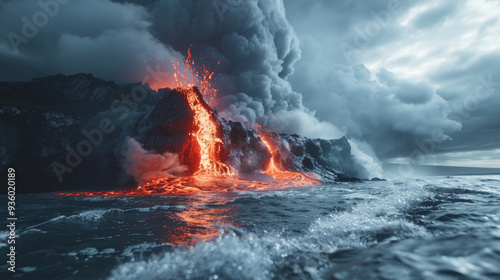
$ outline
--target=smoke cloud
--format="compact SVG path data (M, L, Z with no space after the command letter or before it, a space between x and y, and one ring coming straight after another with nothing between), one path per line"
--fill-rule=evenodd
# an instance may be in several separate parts
M169 79L169 75L163 75L156 70L159 65L164 68L163 72L174 72L171 60L183 55L157 39L151 32L150 14L145 7L127 3L117 3L105 0L69 1L66 5L54 0L30 1L9 1L1 1L0 16L0 58L2 64L0 71L1 80L29 81L33 78L59 74L90 73L99 78L119 82L135 82L144 80L154 86L163 80Z
M302 95L294 91L287 79L294 71L293 65L300 57L299 41L292 27L286 19L284 4L280 1L257 0L243 1L226 0L210 1L195 1L175 0L151 2L144 6L127 1L90 0L86 1L73 1L60 6L54 16L49 16L47 24L38 28L36 34L26 42L14 48L6 36L1 39L0 57L10 67L3 67L0 71L3 80L26 80L36 77L59 73L68 74L79 72L89 72L98 77L119 82L129 82L140 81L147 82L154 88L174 85L172 61L186 56L189 47L198 66L202 65L214 71L213 82L218 86L220 99L217 106L225 118L250 124L259 122L279 131L289 133L300 133L306 136L336 138L345 134L332 124L317 120L314 112L303 106ZM34 24L34 15L44 9L35 1L8 1L3 4L0 31L4 34L14 33L22 36L23 16Z
M214 83L219 86L220 99L217 106L224 118L249 124L257 122L268 125L278 131L288 133L298 133L311 137L337 138L345 134L331 123L322 122L317 119L314 112L304 107L301 94L294 91L287 80L294 71L293 65L300 57L299 41L292 27L287 21L284 6L281 1L263 1L259 0L241 1L178 1L161 1L152 9L154 33L164 42L177 50L191 49L194 58L203 58L202 63L214 71Z

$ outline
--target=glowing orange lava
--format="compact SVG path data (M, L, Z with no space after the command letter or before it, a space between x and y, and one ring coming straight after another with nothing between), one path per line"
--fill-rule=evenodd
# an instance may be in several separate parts
M204 100L204 96L211 106L215 104L216 91L212 84L213 73L207 68L198 69L199 76L189 49L188 56L185 61L185 69L181 71L179 59L173 64L176 71L173 75L177 86L176 91L185 95L188 104L193 114L193 130L188 135L199 145L195 153L199 153L199 163L193 175L179 178L158 178L134 189L130 190L95 192L67 193L57 194L64 196L133 196L156 195L194 195L201 199L207 195L217 194L221 200L221 207L215 209L206 207L206 203L195 203L187 210L176 214L167 219L179 221L181 225L173 224L164 225L166 238L162 239L166 243L178 245L192 245L198 241L207 241L212 240L220 234L221 226L240 226L231 219L235 207L223 205L230 200L225 198L226 194L232 195L239 191L263 191L285 189L296 187L317 185L321 183L314 175L284 170L280 164L280 137L272 137L274 131L262 132L259 125L257 131L262 141L267 148L271 157L264 170L254 172L263 176L253 176L260 179L244 179L232 167L223 161L229 156L224 155L222 125L218 122L216 114ZM193 88L193 84L198 84L199 91Z
M208 176L229 175L236 175L231 166L221 163L219 159L223 142L219 136L221 133L221 129L215 119L215 116L211 109L204 105L202 98L193 88L184 91L187 97L188 103L190 107L194 112L194 123L197 128L192 134L200 147L200 162L198 170L194 175L197 176L210 175Z
M203 95L205 101L210 105L215 106L216 96L217 91L213 83L212 79L214 72L210 70L207 66L203 65L202 69L197 69L191 53L191 49L188 49L188 54L184 62L185 69L181 71L181 65L177 57L175 64L173 60L171 62L176 72L173 74L176 84L177 85L173 87L182 88L190 88L196 84L200 91Z
M278 165L279 160L279 146L274 144L273 139L264 133L260 131L260 126L258 126L258 130L259 136L271 154L271 158L267 167L264 173L271 176L278 182L285 182L285 183L296 187L301 186L316 185L321 183L317 177L312 174L304 174L300 172L297 172L285 170ZM274 133L278 139L278 141L281 141L279 134L273 131L270 131L266 134L270 134Z

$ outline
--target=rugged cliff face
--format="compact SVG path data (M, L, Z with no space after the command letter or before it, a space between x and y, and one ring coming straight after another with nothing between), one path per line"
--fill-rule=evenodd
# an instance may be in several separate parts
M124 175L122 170L123 146L129 136L143 143L145 149L158 153L170 152L178 154L180 162L189 167L187 173L195 172L194 167L199 159L197 144L191 139L189 133L193 128L193 112L188 106L184 95L177 90L163 89L157 92L139 84L119 85L101 80L85 74L68 76L57 75L26 82L14 82L0 83L0 168L15 167L19 178L19 192L74 190L81 191L119 189L135 186L130 176ZM347 139L330 140L310 139L296 135L279 135L275 133L266 133L278 152L280 166L290 171L313 172L326 181L363 176L363 168L354 161ZM264 169L270 159L271 155L256 129L220 118L215 110L210 109L219 129L221 142L217 149L219 160L230 165L241 174L248 174Z
M79 74L69 76L59 75L36 79L30 82L0 82L0 166L4 171L6 167L16 167L19 192L55 191L73 189L98 189L116 185L122 182L119 154L115 150L123 143L123 137L139 133L141 119L151 111L159 98L156 92L136 84L119 85L101 80L87 74ZM132 96L138 96L138 86L148 93L145 98L136 102ZM101 130L101 123L107 127L106 133ZM56 175L55 170L59 170L60 176ZM83 155L78 152L79 147Z

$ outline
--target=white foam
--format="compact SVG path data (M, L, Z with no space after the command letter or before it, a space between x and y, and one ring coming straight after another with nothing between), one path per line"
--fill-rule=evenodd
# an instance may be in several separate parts
M141 243L143 244L138 244L129 246L125 248L121 254L122 256L129 257L133 257L135 252L143 252L148 250L152 248L162 246L154 243Z
M108 279L198 279L211 277L213 279L268 279L272 276L270 270L273 264L269 250L261 239L251 237L243 239L235 236L227 236L215 242L205 242L190 250L184 251L178 250L172 253L168 253L161 257L154 257L147 261L130 262L118 266L112 273Z
M18 236L22 236L20 235L31 232L40 232L44 233L46 232L36 228L36 227L49 223L53 222L66 218L66 216L62 215L61 216L55 217L44 222L31 226L28 227L18 234Z
M402 211L409 208L413 203L421 201L432 194L425 189L426 182L415 183L411 184L391 185L392 194L360 203L351 210L337 213L333 213L325 217L320 217L310 226L307 238L309 246L315 250L331 252L341 248L359 247L368 245L375 241L372 240L374 235L389 231L398 238L414 237L419 236L427 236L428 234L425 228L416 225L400 217Z
M96 221L101 219L107 214L113 212L120 212L124 210L113 208L110 209L98 209L85 211L80 213L76 215L69 216L68 219L80 219L86 221Z
M98 249L92 247L88 247L88 248L83 249L78 252L82 255L91 256L98 254Z

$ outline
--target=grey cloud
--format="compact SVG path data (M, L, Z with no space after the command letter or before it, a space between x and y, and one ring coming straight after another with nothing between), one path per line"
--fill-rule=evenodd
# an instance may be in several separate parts
M362 65L354 66L345 66L334 63L328 55L328 50L319 42L315 40L314 34L301 37L302 43L303 59L297 63L295 74L291 76L290 80L295 90L304 94L304 105L316 112L316 116L321 120L330 122L343 129L352 137L368 142L374 147L379 156L385 156L408 153L412 149L413 141L420 138L430 137L433 131L437 129L450 133L459 128L460 124L448 119L447 115L450 110L446 101L438 95L432 85L422 82L406 81L398 78L396 74L383 69L377 73L372 73Z
M217 1L217 5L223 5L223 11L218 10L213 1L124 1L90 0L86 1L73 1L60 8L60 12L49 21L29 43L20 46L21 52L16 54L9 50L8 41L1 41L0 55L9 65L0 72L4 80L25 80L35 77L58 73L69 74L77 72L89 72L103 79L127 82L142 80L143 76L150 76L151 69L160 64L164 79L174 76L170 61L186 55L189 47L198 66L202 65L214 71L213 81L218 87L220 100L219 109L226 118L252 123L260 122L280 131L291 133L315 133L307 136L341 137L339 130L331 124L321 123L315 118L314 113L303 106L302 95L294 91L287 79L294 71L294 65L300 58L299 40L285 15L285 9L281 1L256 0L246 1ZM22 1L17 4L9 1L9 17L3 17L4 33L15 27L22 15L30 15L39 8L35 2ZM300 121L301 125L292 125Z
M285 10L281 1L218 1L224 8L222 16L218 14L213 1L161 1L151 10L154 20L153 31L162 41L178 50L185 52L190 47L195 60L203 57L203 64L215 72L214 81L220 88L221 101L218 105L222 115L228 119L250 123L261 122L283 132L308 134L314 131L324 133L307 136L339 136L339 130L330 124L323 124L315 119L314 113L303 106L301 94L294 91L287 80L294 71L294 65L300 57L299 41L292 27L285 16ZM305 125L291 125L299 120ZM322 129L309 129L309 126L318 126ZM299 128L308 127L307 131Z
M391 1L385 0L363 1L340 1L318 0L309 1L293 0L286 1L287 16L302 41L303 37L313 36L318 43L325 47L324 53L326 58L333 63L356 65L363 62L357 56L358 51L362 52L365 49L373 49L390 42L397 42L398 39L402 32L395 23L402 18L405 18L409 9L414 6L420 3L424 3L429 1L419 1L397 0ZM378 23L377 19L372 15L388 11L388 4L392 2L399 3L399 12L394 14L390 12L390 17L387 24L381 28L377 36L369 37L369 42L359 50L354 41L357 31L354 30L361 30L362 34L366 37L365 28L372 22ZM342 43L346 43L354 47L357 52L353 55L352 62L347 61L339 46Z
M436 6L429 9L423 12L416 17L412 22L413 26L418 29L429 28L437 24L439 24L445 21L447 17L451 16L455 13L457 9L463 2L459 1L441 1L443 2L438 2Z
M497 60L498 52L492 49L491 53L458 51L451 53L436 47L433 53L429 53L425 60L431 62L435 59L449 58L446 62L430 69L426 76L418 80L406 80L399 78L401 73L380 69L373 74L362 65L364 59L391 59L392 52L401 46L401 42L425 33L433 34L431 28L457 15L464 2L448 1L435 4L431 1L401 1L402 9L383 30L364 47L356 51L352 62L348 63L338 47L341 42L352 44L356 26L362 29L365 24L373 19L370 12L385 9L388 1L371 1L365 5L360 1L310 1L311 5L292 0L287 2L288 17L299 35L301 41L302 59L296 63L295 72L290 79L293 89L304 94L304 104L315 112L320 120L328 121L347 131L349 135L370 143L380 157L407 156L418 147L414 141L429 139L434 131L443 131L455 140L437 143L435 152L440 153L466 149L485 149L498 148L500 132L498 128L499 110L499 95L493 95L486 101L481 102L468 118L457 118L455 113L473 93L478 84L478 77L493 74L495 81L500 79ZM410 9L420 5L433 7L417 16L406 26L399 25L401 20L406 20ZM414 54L398 57L398 64L412 65L420 62ZM491 19L479 31L476 36L484 36L494 23Z
M19 44L17 53L6 35L12 32L22 37L24 24L21 18L26 17L31 23L34 14L43 10L36 1L9 1L0 12L0 35L0 58L3 63L0 73L1 80L28 80L32 78L54 74L72 74L82 72L92 73L101 78L118 82L139 81L147 74L145 69L149 66L153 67L159 63L170 66L170 60L181 55L161 43L149 32L150 18L148 11L143 7L130 4L120 4L102 0L89 0L87 1L71 1L67 4L59 6L58 11L53 17L49 16L46 25L39 27L35 35L24 44Z
M468 63L461 64L454 67L445 67L433 70L431 73L436 81L449 81L453 82L460 81L464 81L468 83L474 82L481 74L500 74L500 70L498 66L500 63L500 54L496 52L492 52L490 53L485 53L481 54L473 53L465 53L464 56L469 56Z

